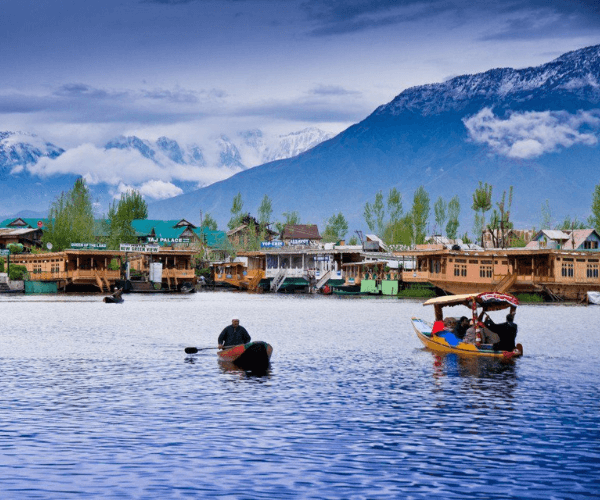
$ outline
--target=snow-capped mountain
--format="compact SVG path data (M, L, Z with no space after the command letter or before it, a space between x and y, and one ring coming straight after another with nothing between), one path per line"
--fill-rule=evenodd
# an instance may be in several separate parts
M22 172L25 166L36 163L41 157L55 158L64 153L64 149L46 141L35 135L22 132L4 132L0 131L0 172L7 170L11 173L18 173Z
M363 211L366 201L372 202L378 190L386 194L394 186L403 194L405 212L410 209L414 192L420 186L424 186L431 199L430 230L434 230L433 205L439 196L448 201L457 194L461 202L461 234L472 229L472 194L480 181L493 185L493 206L510 186L514 186L511 219L517 227L539 227L541 207L548 199L555 224L569 217L584 221L590 213L593 188L600 180L600 45L565 54L544 65L521 69L494 69L480 74L459 76L443 83L419 86L405 90L389 103L379 107L363 121L300 155L260 166L194 192L151 204L149 208L151 216L160 218L191 217L200 209L210 212L224 228L233 197L241 192L245 209L255 213L265 193L271 198L275 216L290 210L298 210L303 221L320 224L339 211L343 212L353 229L364 229Z
M216 138L212 144L205 144L204 148L196 144L181 145L175 140L165 137L161 137L155 141L146 140L133 136L115 138L105 145L106 149L120 149L137 150L145 157L161 165L165 164L165 157L178 164L187 165L225 167L234 168L242 170L272 161L295 156L332 137L332 135L317 128L312 127L300 131L274 137L267 136L258 129L240 132L232 139L223 134Z
M0 178L9 193L0 200L0 212L9 213L27 206L44 212L60 192L70 189L75 178L81 175L87 179L100 211L105 210L113 197L132 187L138 189L150 201L194 190L270 160L271 158L297 154L330 136L316 128L287 135L273 138L259 130L246 131L235 135L232 139L222 133L210 142L184 144L165 136L150 140L134 136L118 136L99 148L89 143L66 150L31 134L16 132L0 132ZM44 186L43 195L39 196L40 186Z

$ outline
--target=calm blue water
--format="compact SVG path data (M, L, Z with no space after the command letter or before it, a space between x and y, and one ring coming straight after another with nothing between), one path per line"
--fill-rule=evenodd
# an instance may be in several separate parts
M218 497L236 499L276 498L361 499L405 498L568 499L600 497L600 354L598 330L600 307L558 306L522 306L516 315L525 356L512 364L442 358L423 349L409 323L412 315L428 318L432 312L418 301L206 292L193 295L126 296L124 305L103 304L99 296L0 296L0 492L2 499L129 498L154 499ZM187 357L184 346L214 346L219 331L237 316L255 340L267 340L274 348L270 373L260 378L220 368L213 350Z

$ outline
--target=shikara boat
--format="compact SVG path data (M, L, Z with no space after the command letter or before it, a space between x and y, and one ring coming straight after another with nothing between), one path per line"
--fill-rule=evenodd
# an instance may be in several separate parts
M415 317L412 318L412 325L418 337L426 348L436 352L495 357L508 359L524 355L521 344L517 344L514 351L501 351L495 350L492 344L477 343L473 344L458 339L453 333L443 329L443 308L462 305L470 309L474 324L479 328L483 327L480 321L480 312L495 311L510 308L510 312L514 314L519 303L518 298L506 293L487 292L481 293L455 295L433 298L426 301L423 305L433 305L435 312L435 323L431 323Z
M230 363L242 369L250 371L266 371L269 366L270 359L273 349L271 345L262 341L257 341L231 347L218 352L219 361L226 363Z

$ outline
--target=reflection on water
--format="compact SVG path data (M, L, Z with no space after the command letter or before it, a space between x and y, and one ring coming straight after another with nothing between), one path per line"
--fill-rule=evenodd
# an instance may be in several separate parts
M376 300L205 292L186 296L131 296L118 308L102 304L101 298L69 296L56 300L34 297L0 299L1 334L0 339L0 487L2 499L127 498L345 498L368 499L411 498L592 499L600 489L600 359L598 344L588 327L598 321L596 309L580 307L520 307L519 336L527 355L514 360L436 355L422 348L411 327L410 317L424 312L420 302L381 298ZM269 372L259 376L219 363L214 350L186 356L183 350L188 345L214 345L219 332L237 316L255 340L268 341L274 349Z

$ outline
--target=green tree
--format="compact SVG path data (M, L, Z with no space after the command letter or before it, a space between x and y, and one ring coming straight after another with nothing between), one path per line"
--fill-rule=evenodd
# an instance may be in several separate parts
M398 222L401 220L403 212L402 196L400 192L398 192L396 188L392 188L388 194L387 205L389 216L389 222L386 228L391 226L391 230L388 237L383 239L389 243L396 243L397 237L395 230L398 226Z
M547 229L551 229L552 225L552 215L551 210L548 199L542 204L541 211L541 224L540 229L542 230Z
M561 224L559 224L555 229L563 230L567 230L586 229L586 224L578 220L577 217L571 219L570 216L567 215Z
M446 234L448 238L453 239L457 239L457 233L459 225L460 205L459 196L454 196L448 204L448 222L446 226Z
M323 242L336 242L344 238L348 230L348 225L347 221L341 212L336 215L331 216L328 220L323 234Z
M496 203L498 209L494 209L488 227L491 235L494 248L506 248L507 242L506 234L508 229L512 229L512 224L510 221L510 213L513 195L513 185L509 189L508 200L506 200L506 191L503 192L501 201Z
M446 221L447 217L447 211L448 207L446 202L445 202L440 195L434 205L434 209L436 225L439 228L440 232L444 229L444 225Z
M600 183L594 187L595 188L592 199L592 208L591 206L592 215L589 217L588 222L590 226L600 232Z
M429 195L423 186L421 186L414 192L413 205L411 211L411 215L413 226L415 244L421 244L425 241L427 225L430 212L430 199Z
M481 236L481 241L483 245L483 232L486 226L485 221L485 215L492 207L492 186L487 183L484 184L479 180L479 186L475 191L473 195L473 201L472 208L475 212L474 229L474 234Z
M272 202L270 198L265 194L262 200L261 204L258 209L258 222L262 225L268 225L271 221L273 211L272 206Z
M289 212L285 212L282 214L285 220L276 222L275 226L279 234L282 234L285 226L290 225L297 225L301 223L299 213L296 211Z
M245 214L242 213L243 208L243 204L241 192L237 192L239 193L234 197L231 210L230 209L231 217L228 223L228 227L230 230L235 228L240 225L241 221Z
M78 178L70 191L61 193L51 205L49 210L48 221L42 239L42 244L52 243L54 251L62 251L73 243L77 242L81 243L92 242L94 238L94 219L90 192L83 178Z
M384 228L385 209L383 199L383 195L381 191L376 194L374 203L371 205L368 201L365 205L364 210L364 217L369 229L379 236L383 236Z
M122 194L118 202L114 201L109 207L108 218L110 222L107 246L112 249L118 249L121 243L137 243L137 238L131 222L136 219L146 219L148 215L147 204L142 195L135 190L131 190Z
M348 245L354 246L359 244L359 243L358 239L356 235L353 235L350 239L348 243Z
M218 227L217 224L216 220L209 214L211 213L206 213L202 220L201 227L202 228L204 227L210 230L216 231Z

